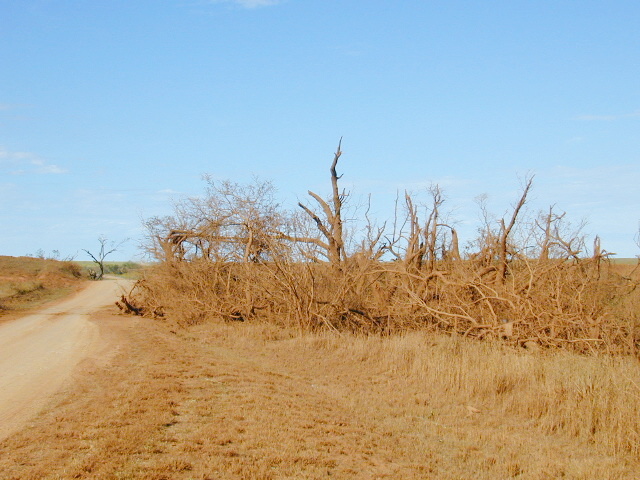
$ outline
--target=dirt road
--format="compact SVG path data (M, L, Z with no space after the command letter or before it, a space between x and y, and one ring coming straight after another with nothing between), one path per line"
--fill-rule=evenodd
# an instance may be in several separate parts
M93 283L73 297L33 314L0 326L0 441L15 431L40 410L67 379L75 366L90 352L99 346L98 327L90 321L90 313L113 302L119 293L129 282L109 279Z

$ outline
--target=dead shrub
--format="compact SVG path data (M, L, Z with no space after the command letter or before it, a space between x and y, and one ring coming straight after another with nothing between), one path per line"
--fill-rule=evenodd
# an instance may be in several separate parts
M397 213L392 227L375 227L367 213L362 236L343 228L344 209L347 193L339 189L336 167L341 153L339 146L330 169L332 193L328 201L310 191L318 209L301 204L299 213L288 212L275 202L272 185L267 182L244 185L208 180L207 196L177 203L174 216L148 220L149 252L158 262L139 283L131 303L144 306L146 312L163 312L188 325L210 319L230 321L264 321L305 331L322 330L389 333L415 329L443 331L479 339L498 338L513 345L558 347L584 353L638 354L640 340L639 299L637 270L620 274L595 238L593 252L588 253L583 235L552 209L531 219L523 211L534 178L528 178L513 211L506 219L492 220L481 204L485 220L475 241L461 254L456 230L442 216L443 196L438 186L430 188L431 203L421 207L407 192L403 212Z

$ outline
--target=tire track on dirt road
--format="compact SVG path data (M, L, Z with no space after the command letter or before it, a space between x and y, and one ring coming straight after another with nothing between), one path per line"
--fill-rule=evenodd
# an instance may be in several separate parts
M117 294L132 283L127 280L106 279L100 282L94 282L72 297L38 312L5 324L0 325L0 441L9 436L46 405L49 397L59 389L79 362L100 345L98 328L91 320L91 313L117 299Z

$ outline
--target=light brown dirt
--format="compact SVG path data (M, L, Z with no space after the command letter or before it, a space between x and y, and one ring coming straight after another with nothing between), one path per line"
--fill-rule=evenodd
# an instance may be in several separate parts
M90 313L114 301L123 284L113 279L93 283L73 297L28 316L0 325L0 410L0 441L18 429L44 406L52 394L56 392L81 360L100 346L98 327L90 321Z

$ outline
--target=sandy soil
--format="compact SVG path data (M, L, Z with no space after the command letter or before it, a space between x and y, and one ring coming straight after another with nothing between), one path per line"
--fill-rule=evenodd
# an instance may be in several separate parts
M38 312L0 326L0 441L20 428L30 418L39 412L46 404L52 394L56 392L70 375L75 366L91 352L99 348L100 344L97 326L90 321L90 313L113 302L127 281L109 280L93 283L74 296Z

